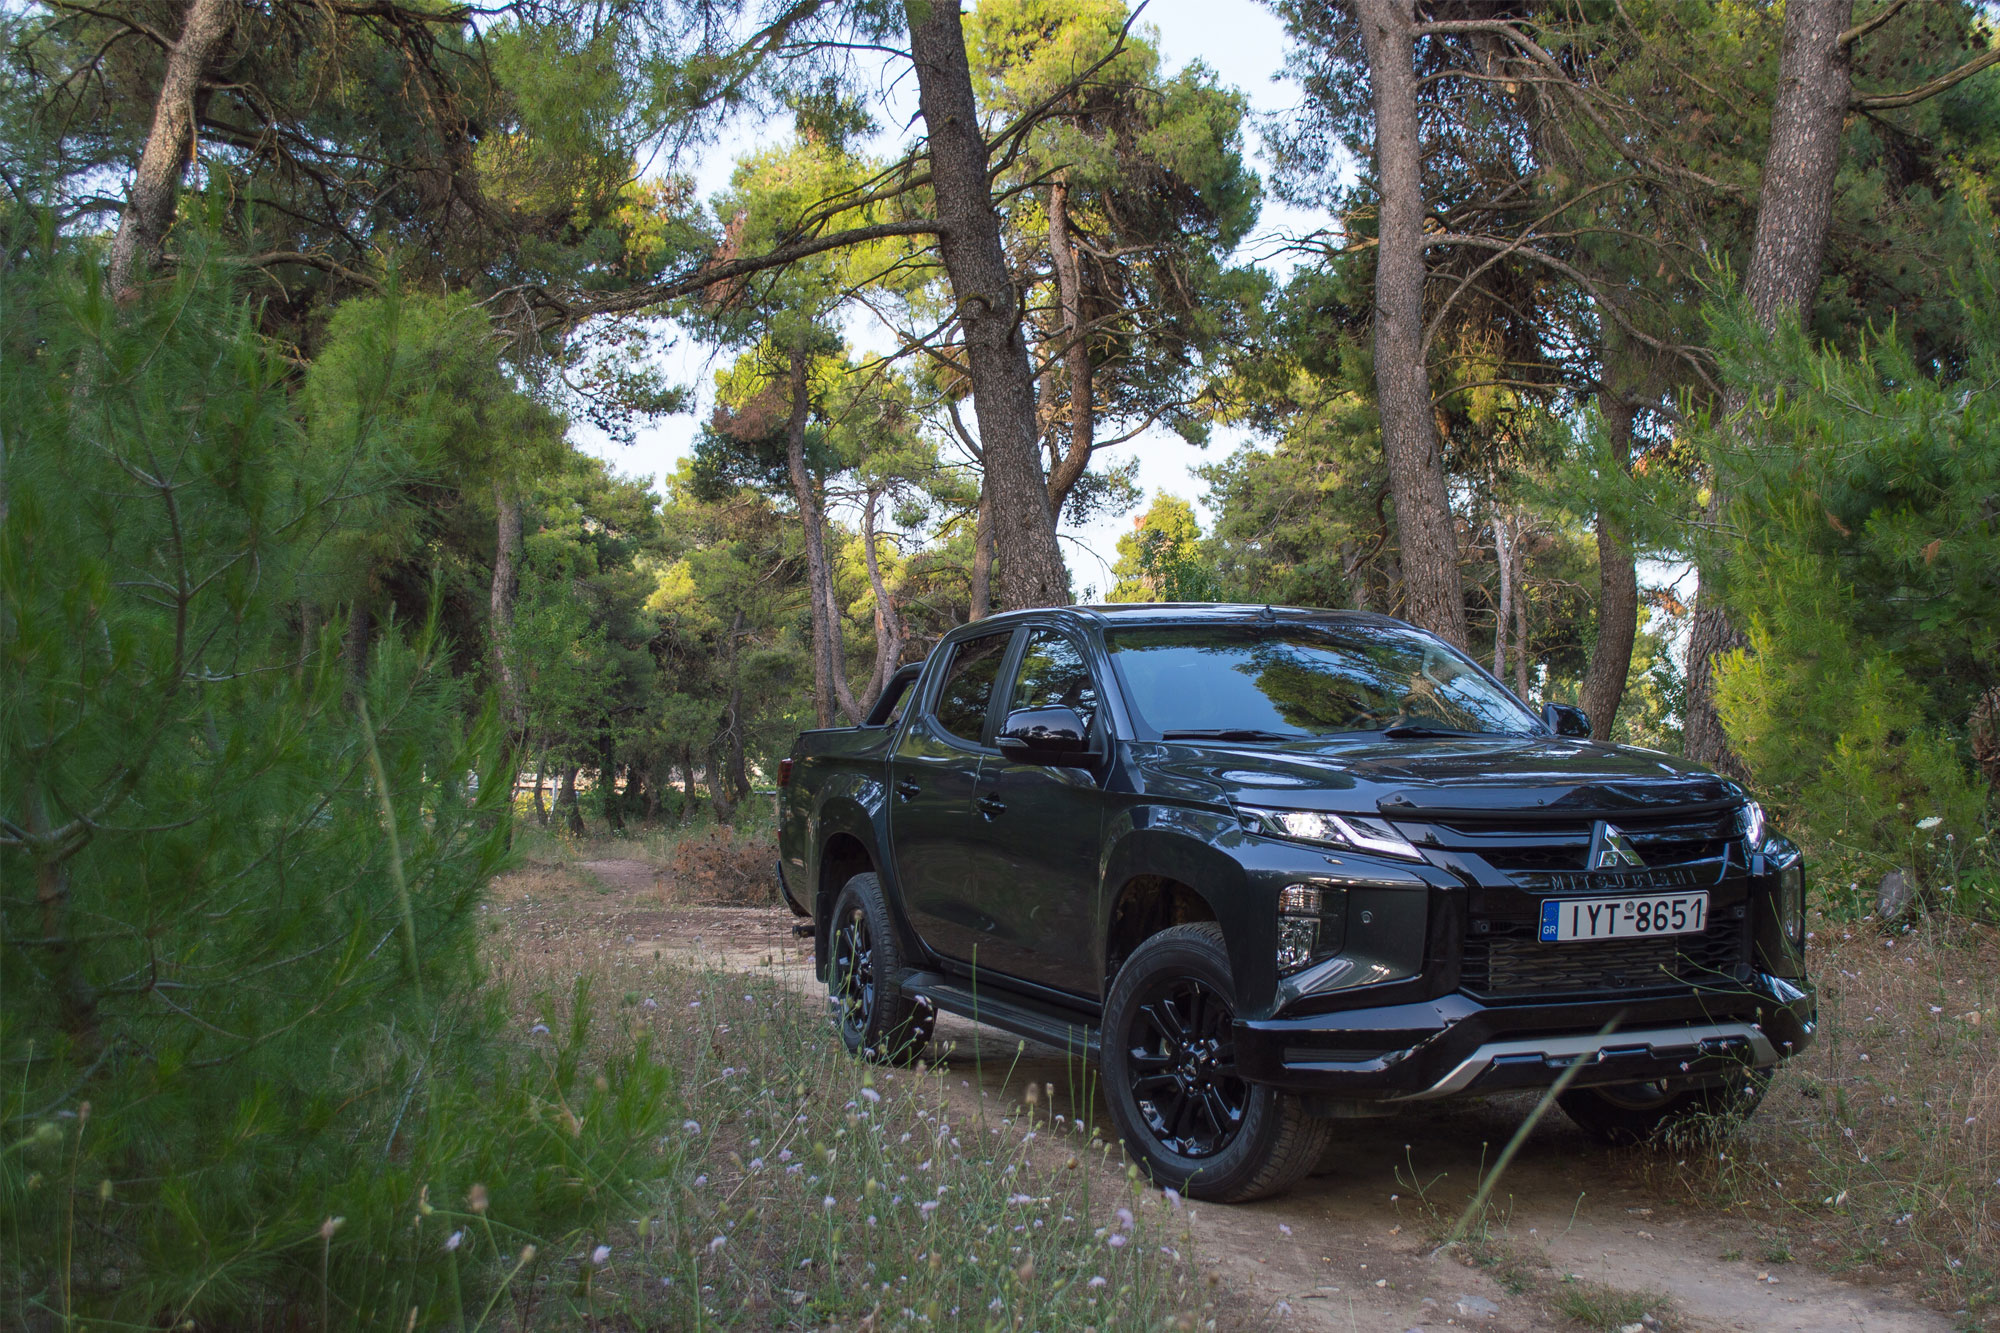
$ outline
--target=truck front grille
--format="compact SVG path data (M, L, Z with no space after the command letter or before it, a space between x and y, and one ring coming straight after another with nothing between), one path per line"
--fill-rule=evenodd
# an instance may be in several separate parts
M1582 996L1597 992L1658 992L1733 985L1749 980L1747 920L1716 919L1707 930L1697 935L1587 942L1542 943L1530 926L1493 923L1491 933L1469 936L1461 967L1460 988L1475 995L1512 998L1532 996Z

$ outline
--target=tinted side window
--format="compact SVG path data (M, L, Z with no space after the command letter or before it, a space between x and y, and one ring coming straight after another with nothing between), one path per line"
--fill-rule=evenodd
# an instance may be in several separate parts
M956 647L935 708L935 716L945 730L972 744L981 744L987 711L999 669L1011 637L1011 633L1003 632L966 640Z
M1063 635L1051 630L1033 630L1024 651L1009 706L1010 710L1064 705L1076 711L1088 727L1093 726L1099 699L1091 674L1079 649Z

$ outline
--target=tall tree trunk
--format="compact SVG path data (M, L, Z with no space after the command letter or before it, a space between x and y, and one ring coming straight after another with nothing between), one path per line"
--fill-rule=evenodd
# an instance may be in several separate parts
M1596 536L1599 566L1599 593L1597 601L1597 637L1582 686L1580 703L1590 717L1593 739L1609 740L1628 677L1637 625L1638 598L1635 563L1629 534L1617 516L1600 511L1596 517ZM1616 466L1625 469L1631 456L1634 407L1631 401L1616 391L1603 391L1597 399Z
M858 725L867 712L852 693L845 668L844 653L844 618L834 594L829 567L825 593L829 631L828 651L835 703L850 725Z
M522 516L518 497L510 483L495 481L494 492L497 515L496 550L490 596L490 629L496 677L514 745L524 743L526 725L524 701L513 659L514 610L518 591L518 564L522 539Z
M232 30L239 7L235 0L191 0L186 9L179 37L169 47L151 125L108 258L108 284L116 300L128 302L136 297L139 264L156 264L167 231L174 218L181 175L193 156L196 103L206 72L222 52Z
M587 830L581 811L575 784L577 766L573 764L564 764L556 798L556 807L565 814L569 832L576 836L583 836Z
M900 617L886 587L876 546L877 536L875 522L878 494L871 489L866 497L863 515L863 532L866 566L875 602L875 624L877 647L876 663L866 694L870 708L900 663L905 637Z
M1022 328L1024 310L1005 255L992 194L988 149L978 120L958 0L906 0L912 55L919 81L919 105L927 130L941 257L950 282L964 344L967 374L972 384L996 542L1005 544L1007 559L1000 569L1001 601L1008 610L1068 603L1069 587L1039 454L1033 374Z
M1413 41L1413 0L1352 0L1366 44L1374 106L1379 209L1374 321L1374 359L1383 448L1395 508L1408 619L1462 647L1468 639L1457 543L1424 355L1425 216Z
M1095 424L1094 373L1086 341L1082 334L1082 277L1070 231L1067 211L1068 181L1059 179L1051 185L1049 203L1049 247L1056 276L1065 347L1064 366L1069 383L1069 438L1067 450L1056 460L1049 477L1050 507L1058 519L1069 495L1088 468L1094 444Z
M1507 657L1506 647L1513 605L1513 569L1512 558L1514 545L1508 516L1497 507L1493 511L1492 522L1499 587L1498 605L1496 613L1493 664L1493 675L1505 680Z
M1840 39L1852 18L1853 0L1793 0L1786 5L1770 137L1762 178L1753 248L1744 288L1759 323L1771 332L1787 314L1805 321L1820 279L1851 86L1849 49ZM1684 747L1690 757L1741 777L1741 765L1731 750L1714 703L1714 660L1745 641L1730 619L1718 582L1723 572L1711 566L1702 570L1688 652ZM1713 529L1727 506L1725 478L1714 478L1707 515ZM1747 400L1742 388L1732 386L1725 397L1725 417L1740 424Z
M995 557L991 502L988 490L983 481L975 526L973 561L970 582L970 603L968 621L975 622L985 619L992 611L992 573Z
M681 783L683 794L680 812L680 823L684 826L692 824L696 792L695 770L691 747L683 745L680 751L680 759Z
M729 784L720 777L722 766L719 755L720 744L711 744L706 755L707 771L709 779L709 794L719 823L728 824L733 822L737 804L729 790Z
M788 467L804 538L808 578L808 598L811 626L815 708L818 727L833 726L835 701L833 681L835 658L831 645L834 628L830 623L831 582L824 542L824 530L816 491L805 463L804 448L810 408L809 391L809 353L802 342L791 349L789 367L790 410L786 433Z
M366 678L372 637L373 619L371 609L365 597L357 597L351 605L343 648L343 654L350 691L358 690Z
M547 772L547 754L544 750L538 761L534 785L534 807L538 821L545 828L549 822L549 811L544 799L545 783Z
M598 782L601 789L602 815L609 829L614 832L623 832L624 826L621 797L617 787L617 771L613 741L608 733L601 734L598 747Z
M1521 524L1515 528L1511 545L1514 631L1513 651L1516 695L1525 703L1529 698L1529 659L1528 604L1524 576L1527 524Z
M728 760L728 779L737 800L747 797L751 789L747 773L745 732L743 718L743 692L738 665L739 645L745 630L743 614L739 609L734 616L729 639L728 669L730 684L729 709L727 736Z

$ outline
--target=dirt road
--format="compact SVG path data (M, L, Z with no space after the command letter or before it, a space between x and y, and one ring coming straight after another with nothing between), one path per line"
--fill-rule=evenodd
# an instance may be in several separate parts
M1188 1219L1199 1250L1234 1303L1280 1327L1347 1330L1648 1328L1847 1333L1943 1333L1952 1323L1889 1292L1851 1287L1771 1252L1750 1226L1646 1186L1641 1157L1599 1148L1554 1114L1542 1122L1516 1158L1472 1244L1439 1253L1436 1238L1455 1220L1489 1161L1533 1107L1533 1098L1411 1108L1392 1118L1348 1121L1320 1173L1283 1198L1246 1206L1191 1205ZM791 936L792 917L781 910L712 908L634 909L654 885L654 871L641 863L613 861L586 866L620 901L607 904L606 933L637 953L683 959L690 965L764 974L817 997L808 943ZM1055 1087L1042 1101L1115 1137L1089 1072L1057 1051L946 1016L936 1040L967 1101L1016 1106L1030 1084Z

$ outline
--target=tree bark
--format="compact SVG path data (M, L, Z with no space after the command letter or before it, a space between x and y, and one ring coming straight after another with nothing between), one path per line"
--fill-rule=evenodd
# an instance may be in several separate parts
M1069 228L1067 211L1068 183L1060 178L1051 185L1049 203L1049 243L1061 311L1065 347L1064 364L1069 390L1069 439L1066 451L1053 463L1048 482L1051 512L1058 518L1072 490L1088 468L1094 444L1095 425L1094 374L1088 348L1080 332L1083 326L1081 274Z
M1492 517L1495 551L1499 582L1499 594L1496 614L1493 662L1493 674L1498 678L1505 680L1507 657L1506 647L1513 604L1513 571L1512 560L1513 544L1508 517L1496 506Z
M490 620L495 671L514 744L522 744L525 734L525 707L513 659L514 609L518 591L518 564L522 538L522 516L518 497L510 484L496 480L494 490L497 515L496 550L490 597Z
M876 663L866 694L870 708L900 663L905 637L900 617L886 587L876 547L877 535L875 524L877 493L872 490L867 495L863 515L863 532L866 566L875 602L875 624L877 647Z
M1515 529L1511 546L1514 630L1513 657L1516 695L1525 703L1529 701L1529 648L1527 598L1524 578L1526 529L1524 525Z
M617 786L617 771L613 741L608 734L600 735L598 750L598 779L601 789L602 816L611 832L622 832L624 828L622 801Z
M1590 716L1593 739L1609 740L1628 676L1636 634L1638 602L1636 568L1628 532L1618 518L1600 510L1596 517L1596 537L1599 563L1598 632L1582 686L1580 704ZM1600 392L1598 404L1617 465L1624 469L1631 455L1634 408L1631 402L1615 392Z
M372 633L372 613L367 601L358 596L350 607L343 649L343 654L350 691L358 690L366 680Z
M830 623L831 583L824 543L824 531L817 494L805 462L804 447L809 414L809 354L802 342L791 349L789 366L790 410L786 431L788 467L803 533L807 563L816 719L820 728L833 726L835 701L833 678L835 659L831 644L833 627Z
M1414 52L1413 0L1352 0L1366 44L1374 109L1379 211L1374 321L1374 365L1384 453L1399 532L1406 618L1462 647L1468 639L1456 535L1424 357L1425 214Z
M1849 52L1840 39L1852 18L1853 0L1793 0L1786 5L1770 140L1763 171L1754 241L1744 289L1759 323L1770 333L1786 314L1806 321L1820 279L1851 86ZM1702 570L1688 652L1684 743L1688 756L1737 776L1743 775L1714 707L1714 664L1716 657L1743 645L1744 638L1731 621L1718 581L1723 571L1711 566ZM1725 478L1715 477L1706 514L1712 529L1727 508ZM1725 418L1738 423L1748 399L1740 386L1731 386L1725 396Z
M169 47L151 125L108 258L107 273L110 290L121 304L137 298L136 272L142 259L148 266L158 262L166 233L174 218L181 175L191 159L194 145L195 103L205 75L229 38L239 6L234 0L190 0L178 39Z
M970 602L968 622L984 620L992 611L992 573L995 557L990 497L983 482L975 527L973 561L970 582Z
M744 614L739 610L735 613L729 638L729 654L728 665L730 688L727 740L729 781L737 800L744 799L750 793L751 785L747 776L746 743L743 721L743 693L738 664L740 638L745 633Z
M558 810L564 812L569 832L576 836L583 836L587 830L581 811L575 785L577 765L567 763L563 768L555 803Z
M988 149L979 123L962 27L960 0L906 0L912 55L919 81L919 105L927 130L941 257L951 285L973 391L996 543L1004 543L1009 556L1000 569L1000 599L1008 610L1066 604L1070 592L1039 454L1033 375L1024 334L1020 295L1008 267L992 196Z
M544 799L545 782L547 771L547 756L545 750L538 762L534 786L534 807L539 824L546 828L549 822L549 811Z

